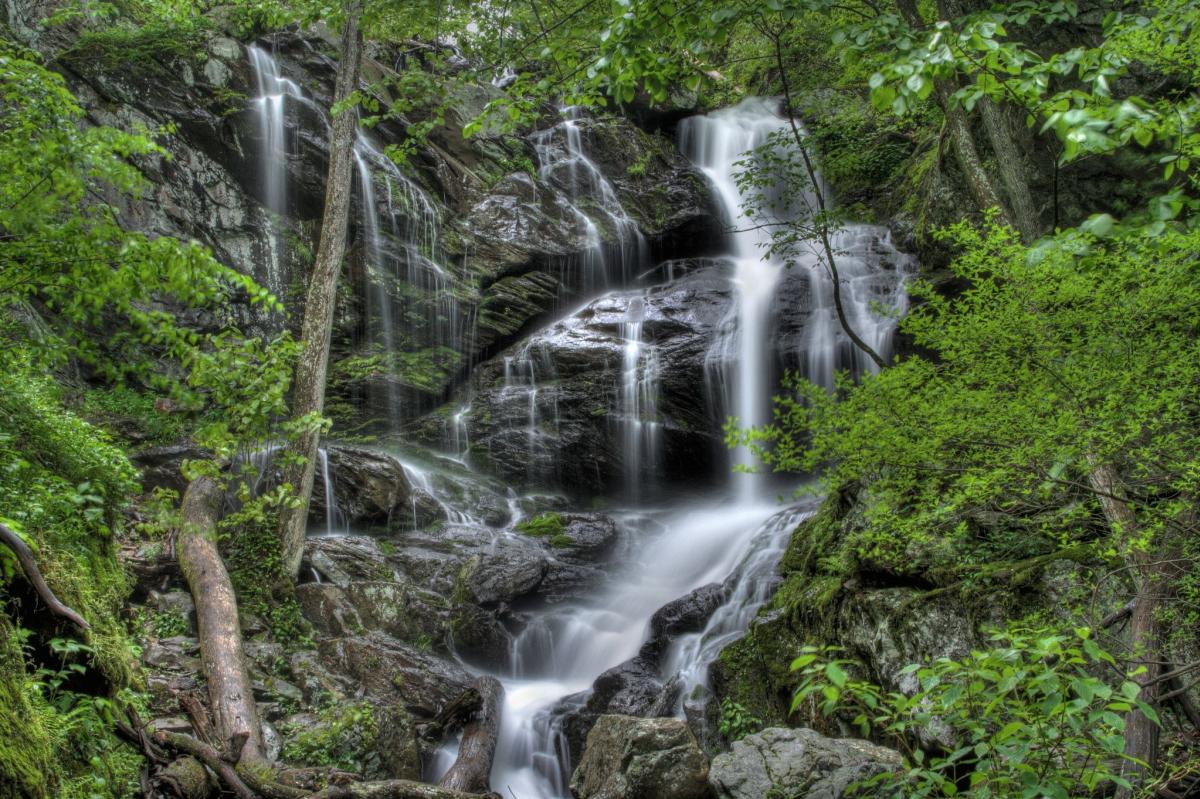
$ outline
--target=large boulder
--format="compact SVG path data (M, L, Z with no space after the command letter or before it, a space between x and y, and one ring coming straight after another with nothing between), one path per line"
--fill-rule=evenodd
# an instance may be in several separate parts
M424 526L444 518L445 514L436 499L426 492L414 486L403 463L388 453L363 447L344 445L330 445L326 450L325 460L320 466L327 471L335 508L334 513L335 525L349 524L353 528L380 528L392 530L405 530ZM315 517L326 518L328 501L323 475L318 474L310 504L310 511Z
M706 799L709 795L708 777L709 765L694 736L683 721L670 718L643 719L616 715L607 715L600 718L589 734L583 758L572 776L570 787L575 799Z
M841 799L852 784L901 768L903 760L897 752L863 740L827 738L810 729L769 728L733 743L730 751L714 757L709 774L709 780L717 799L761 799L766 796L783 795L793 799Z

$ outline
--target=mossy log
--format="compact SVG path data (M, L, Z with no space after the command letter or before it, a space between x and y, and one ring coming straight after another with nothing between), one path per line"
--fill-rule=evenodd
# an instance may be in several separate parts
M236 596L227 570L218 549L216 531L219 512L224 493L215 481L208 477L199 477L190 484L183 498L177 544L177 557L195 604L203 670L206 680L215 734L220 742L235 742L236 750L230 753L238 763L252 765L266 762L262 744L261 726L245 661Z

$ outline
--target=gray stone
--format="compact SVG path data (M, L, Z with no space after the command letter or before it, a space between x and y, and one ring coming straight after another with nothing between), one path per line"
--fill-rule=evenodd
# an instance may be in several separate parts
M605 715L600 718L589 734L583 757L571 780L571 790L576 799L704 799L709 796L708 777L709 765L694 736L682 720L667 718L644 719L615 715Z
M733 743L730 751L714 757L709 774L709 780L718 799L758 799L776 793L795 799L841 799L852 784L903 767L899 753L863 740L827 738L809 729L769 728Z

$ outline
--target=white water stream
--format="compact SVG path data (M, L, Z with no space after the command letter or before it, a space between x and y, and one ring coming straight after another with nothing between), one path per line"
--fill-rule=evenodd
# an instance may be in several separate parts
M781 507L766 498L768 483L764 475L734 474L730 477L733 500L630 513L622 520L632 540L632 557L598 594L544 612L515 641L512 675L503 676L506 690L501 739L492 775L492 789L518 799L553 799L568 796L569 755L554 712L566 698L588 690L599 674L635 656L647 636L650 618L659 607L711 582L723 582L731 596L712 616L703 631L676 639L663 660L662 677L679 679L681 703L703 692L708 664L745 630L773 589L775 568L797 523L811 510L808 506ZM788 266L766 253L770 232L742 212L743 198L737 182L738 162L787 124L770 100L749 100L733 108L685 121L681 130L681 149L707 174L732 229L728 239L735 301L708 358L722 409L748 426L767 423L777 374L773 304ZM888 352L895 317L875 313L870 302L903 310L904 263L881 228L853 226L836 234L837 246L849 250L837 260L847 280L846 300L858 332L881 351ZM639 297L630 300L621 332L625 344L619 405L631 489L638 485L642 459L656 457L655 426L642 420L654 417L656 360L653 348L642 341L643 308ZM810 315L803 353L791 354L813 379L831 387L834 368L864 371L860 361L842 345L847 341L832 313L832 284L814 257L807 277ZM749 452L736 452L737 462L750 462Z
M572 765L554 710L568 698L589 690L597 675L635 656L647 637L650 618L659 607L709 583L725 583L730 598L713 614L702 632L677 638L662 659L662 678L678 680L682 703L703 695L707 668L723 647L743 633L773 588L775 568L793 530L809 506L781 507L770 499L765 475L731 474L728 498L662 505L651 476L660 463L658 350L645 336L645 298L629 294L619 333L622 343L620 388L612 409L626 452L626 497L633 509L612 514L623 530L625 551L603 584L573 600L536 612L515 640L507 671L499 675L506 689L501 736L492 774L492 789L512 799L559 799L568 795L567 779ZM717 410L750 425L767 423L781 363L798 365L810 379L831 387L836 368L862 373L869 365L853 351L833 312L831 279L816 258L797 259L809 316L797 352L780 352L775 309L790 275L783 261L766 256L769 231L743 213L737 163L786 124L770 100L748 100L733 108L683 122L680 148L707 175L732 232L727 236L733 304L709 350L708 365ZM461 348L462 324L437 257L438 218L434 205L362 134L355 148L362 218L357 226L367 240L374 343L387 354L397 351L400 337L413 338L400 319L413 317L396 295L402 290L424 296L423 344ZM627 286L646 264L647 245L600 169L587 157L580 114L568 108L564 120L533 138L541 178L566 195L587 234L587 250L578 262L585 291ZM889 351L895 316L877 313L872 303L902 312L907 261L894 250L884 229L854 224L835 234L848 314L858 333L880 351ZM289 98L309 103L264 51L252 47L249 54L260 85L256 107L264 131L263 178L267 205L274 213L286 213L287 150L283 120ZM513 420L528 436L531 471L545 469L538 456L543 428L559 425L551 367L528 345L505 361L505 391L522 400L523 418ZM441 498L435 471L408 460L403 465L412 485L436 499L450 522L471 522L467 511ZM466 449L465 408L453 415L448 443L459 458ZM321 461L330 517L327 534L339 527L327 459ZM449 741L426 776L435 779L452 762L458 741ZM736 452L735 462L750 462L749 452ZM270 272L279 273L277 246Z

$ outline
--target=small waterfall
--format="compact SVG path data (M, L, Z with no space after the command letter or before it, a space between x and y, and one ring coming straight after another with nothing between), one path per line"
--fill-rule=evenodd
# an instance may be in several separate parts
M504 357L504 385L502 393L503 405L509 420L509 429L523 431L525 439L524 449L527 454L527 474L530 482L553 477L557 466L552 455L553 447L548 445L546 439L557 436L560 425L556 388L552 385L554 381L553 363L543 355L536 342L531 342L515 354Z
M679 143L683 152L707 174L730 226L728 241L736 301L707 357L715 407L736 418L741 427L761 426L770 421L770 400L781 365L796 365L809 380L832 390L835 370L847 369L856 376L877 368L848 340L835 313L832 276L816 243L789 254L788 263L771 253L771 227L798 213L809 213L818 206L810 187L798 198L786 198L780 186L759 187L766 201L756 204L772 209L753 217L744 212L749 190L738 182L747 162L763 147L775 148L774 157L795 157L776 135L790 127L777 113L778 101L752 97L731 108L684 120ZM892 248L886 229L854 223L831 233L849 323L877 352L888 353L897 318L906 308L904 285L912 261ZM772 339L778 290L790 264L807 282L808 316L802 353L776 353ZM742 472L733 477L741 501L754 501L767 485L762 476ZM754 465L753 455L744 447L734 453L736 463ZM877 314L875 303L895 313Z
M320 481L326 511L324 532L327 536L346 532L348 526L344 515L339 509L332 469L327 448L319 447L317 454L318 461L314 482ZM262 492L277 485L280 472L275 463L275 455L285 447L281 444L272 443L238 457L239 461L248 462L253 468L248 487L252 496L257 496Z
M659 464L660 423L657 418L658 374L658 353L654 347L643 342L643 325L645 318L645 300L641 297L634 297L629 300L624 321L621 326L621 335L625 342L622 367L620 422L624 429L623 443L627 497L635 502L642 498L643 487L652 483Z
M760 426L770 421L770 396L774 374L770 336L774 295L786 267L780 260L769 256L770 230L764 226L769 220L747 216L743 209L744 196L738 182L742 160L769 141L771 135L788 124L775 114L770 101L748 100L735 107L684 120L681 127L681 149L707 174L731 228L728 238L736 301L709 353L708 369L717 394L717 407L737 418L741 427ZM740 501L751 502L761 493L763 481L756 475L735 472L733 479ZM735 452L736 463L753 464L751 452L743 448Z
M289 102L303 101L303 93L295 83L281 75L277 63L271 55L256 45L248 45L247 52L258 92L251 104L259 120L262 150L259 154L260 181L267 215L266 226L269 233L264 286L279 298L285 289L282 262L283 253L279 219L288 213L288 159L290 154L286 134L287 115Z
M354 147L368 278L368 326L372 349L381 359L381 368L386 372L385 391L393 432L407 415L401 397L402 383L413 378L406 373L440 367L450 371L457 370L464 341L462 316L450 273L440 264L443 259L438 233L441 223L436 204L383 153L373 143L368 135L360 131Z
M562 108L563 121L532 136L539 165L539 177L565 194L586 233L587 246L580 263L580 283L587 292L613 284L626 285L648 260L648 248L637 224L625 211L612 184L585 152L580 122L583 116L577 107ZM605 239L613 242L612 246L604 244Z

